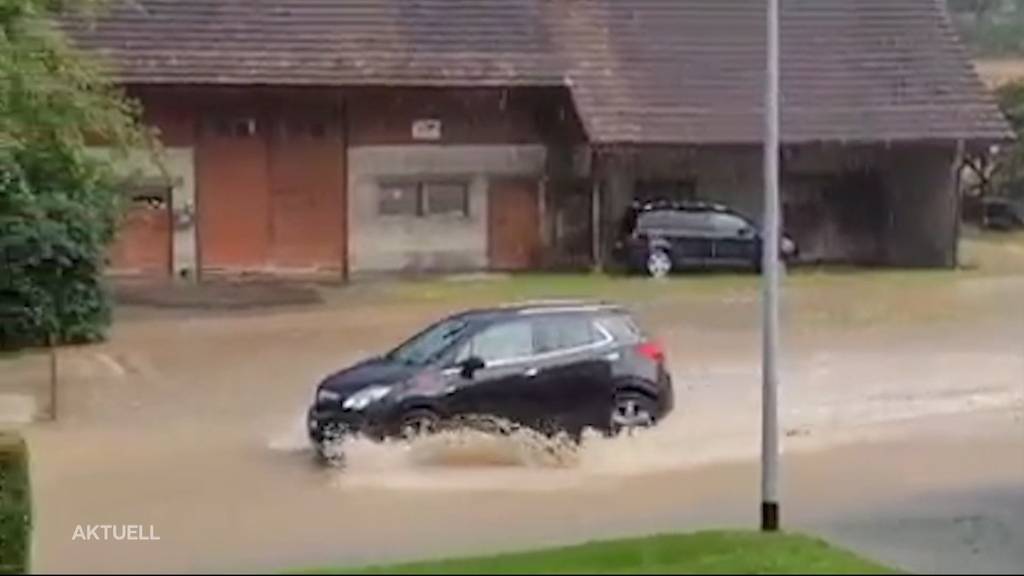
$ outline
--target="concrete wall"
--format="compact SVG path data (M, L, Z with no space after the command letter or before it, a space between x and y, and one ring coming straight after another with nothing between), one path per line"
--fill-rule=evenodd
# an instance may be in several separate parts
M655 149L639 152L635 155L635 179L640 180L691 180L695 183L697 197L701 199L722 202L756 219L761 219L761 191L762 157L759 149L747 147L715 147L684 150Z
M620 151L603 155L598 168L598 176L602 181L602 212L601 216L605 265L613 264L610 253L622 216L634 197L637 181L652 180L664 181L677 180L694 182L698 199L724 203L759 222L762 213L761 158L759 149L738 147L691 149L651 148L632 151Z
M172 233L171 244L171 273L177 278L195 279L198 264L195 216L196 186L194 149L187 146L170 146L164 148L159 158L154 158L151 153L144 151L133 151L124 156L112 154L109 149L98 147L90 149L91 154L113 160L117 174L124 178L141 182L166 182L171 188Z
M487 268L487 230L489 182L491 178L507 176L529 176L541 179L545 164L545 148L539 145L388 145L384 146L355 146L348 149L349 231L349 268L353 275L381 272L439 270L468 270ZM391 179L440 177L467 180L470 188L469 216L394 216L378 214L379 185L381 181Z
M198 264L195 214L196 200L195 164L193 148L176 147L164 149L166 153L165 164L166 168L173 178L174 186L172 193L173 234L172 241L172 271L175 277L194 280L197 276L197 268Z
M884 261L883 227L888 213L886 198L888 185L879 168L879 162L887 152L882 147L851 147L836 145L811 145L787 149L783 159L783 215L785 229L801 246L801 258L808 262L827 262L877 264Z
M883 163L884 174L890 185L888 201L890 216L885 229L885 263L898 266L931 266L946 267L955 265L958 230L957 213L957 198L953 168L956 148L934 146L893 149L886 157Z
M441 126L439 144L491 145L496 144L529 144L543 141L553 133L568 132L574 128L570 118L559 122L559 116L549 117L549 109L572 108L563 92L540 89L400 88L364 88L347 92L345 98L349 121L349 143L354 146L415 144L411 131L412 122L422 119L438 120Z
M954 264L957 229L957 207L952 168L956 151L953 146L922 145L881 147L810 146L787 149L783 159L783 184L784 226L796 236L806 260L911 266L948 266ZM633 197L637 180L688 180L694 183L697 199L721 202L760 223L762 216L762 153L758 147L715 147L711 148L654 148L617 150L603 160L599 176L603 184L602 223L605 250L610 246L622 213Z

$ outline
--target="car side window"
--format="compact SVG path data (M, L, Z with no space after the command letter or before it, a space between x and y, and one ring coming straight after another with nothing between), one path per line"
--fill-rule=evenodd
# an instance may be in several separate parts
M644 338L643 334L632 318L624 314L614 314L602 318L598 320L599 324L603 328L613 337L615 341L621 344L630 344L638 342Z
M638 218L638 222L637 226L641 231L664 230L669 230L677 226L673 212L662 210L660 211L652 211L643 213Z
M496 324L486 328L472 337L463 350L458 355L457 359L462 360L474 356L479 358L488 364L499 362L508 361L531 356L534 352L533 339L533 329L530 323L524 320L515 321Z
M718 213L711 216L712 227L719 233L735 234L745 229L751 228L750 224L742 218L733 214Z
M708 215L704 212L684 210L661 210L644 213L640 218L638 227L644 231L654 231L676 233L686 233L705 232L709 225Z
M561 317L539 318L535 320L535 348L538 353L546 353L582 347L601 341L604 337L594 325L590 318L579 316L570 316L568 317Z

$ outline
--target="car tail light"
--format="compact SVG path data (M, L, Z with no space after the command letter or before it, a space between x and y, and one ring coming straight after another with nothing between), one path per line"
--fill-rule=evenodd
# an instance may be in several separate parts
M665 354L661 345L656 342L647 340L637 345L636 350L638 354L660 364L664 363L665 359Z

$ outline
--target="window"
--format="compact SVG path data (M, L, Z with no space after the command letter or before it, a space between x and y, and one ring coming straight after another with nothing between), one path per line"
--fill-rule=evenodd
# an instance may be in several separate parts
M599 324L618 342L624 344L634 343L640 341L643 337L641 331L630 317L624 314L616 314L599 319Z
M469 217L469 187L465 181L414 181L385 183L380 184L379 215L390 215L417 216L421 217L453 215L463 217Z
M469 325L467 320L460 318L453 318L444 320L428 328L415 336L391 352L387 357L402 363L414 365L420 365L428 363L438 358L454 344L465 332Z
M707 213L696 211L670 210L661 210L643 213L639 218L638 227L642 230L689 231L706 229L708 224Z
M710 215L711 226L715 229L716 232L728 234L737 234L742 230L752 228L748 222L738 215L723 213L716 213Z
M327 121L290 118L289 119L280 121L277 126L276 137L282 140L290 140L313 139L321 140L327 137L329 129Z
M166 184L151 182L130 185L124 189L124 193L132 208L142 208L152 210L166 210L171 196L171 190Z
M435 182L423 184L422 189L425 207L424 212L429 215L454 214L461 216L468 216L468 191L465 183L457 182Z
M641 202L664 201L680 201L695 200L696 187L694 181L690 180L641 180L636 182L635 189L635 198Z
M380 187L379 210L380 215L399 215L416 216L420 214L419 187L414 183L385 184Z
M252 117L219 117L211 120L209 123L213 133L222 138L246 138L254 136L258 133L258 124L256 118Z
M564 317L556 317L540 318L536 320L536 346L538 354L581 347L601 341L605 337L594 326L589 318L574 316Z
M490 363L528 357L533 355L533 331L531 325L528 321L515 321L495 325L487 328L472 338L464 352L459 355L460 359L476 356L486 363Z

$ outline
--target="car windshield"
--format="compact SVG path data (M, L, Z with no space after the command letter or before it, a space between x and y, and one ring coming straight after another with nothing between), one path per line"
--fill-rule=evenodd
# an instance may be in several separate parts
M468 320L461 318L449 318L441 321L429 327L390 352L387 357L392 360L411 365L425 365L435 360L464 334L469 324Z

